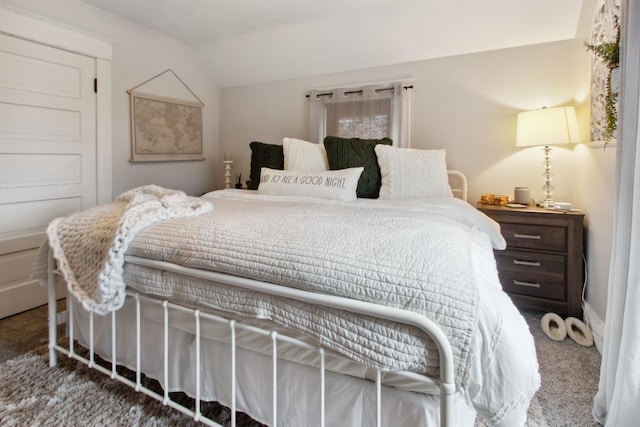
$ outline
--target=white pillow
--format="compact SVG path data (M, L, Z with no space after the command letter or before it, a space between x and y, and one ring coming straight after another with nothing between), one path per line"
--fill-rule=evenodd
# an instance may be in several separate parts
M283 140L284 164L285 170L306 171L324 171L329 170L329 165L326 150L323 144L318 144L298 139L285 137Z
M260 182L258 189L258 194L295 196L310 197L348 201L356 200L356 190L359 178L364 168L360 167L329 171L308 171L276 170L262 167Z
M435 196L452 196L452 192L448 182L448 178L445 157L447 151L443 149L435 150L427 150L400 148L377 144L375 150L381 174L381 187L379 197L382 199L417 198Z

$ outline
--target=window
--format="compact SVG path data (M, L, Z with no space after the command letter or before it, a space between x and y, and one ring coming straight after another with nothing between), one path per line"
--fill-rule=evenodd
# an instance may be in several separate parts
M329 100L325 103L326 113L326 131L327 135L344 137L381 138L389 136L390 126L391 104L389 96L382 99L363 99L348 100L340 102L333 102ZM356 96L362 98L362 94Z
M372 138L377 139L387 137L392 138L394 146L403 147L408 147L409 90L412 86L404 86L400 83L341 89L318 91L313 91L309 94L311 105L310 111L311 117L311 141L321 143L325 136Z

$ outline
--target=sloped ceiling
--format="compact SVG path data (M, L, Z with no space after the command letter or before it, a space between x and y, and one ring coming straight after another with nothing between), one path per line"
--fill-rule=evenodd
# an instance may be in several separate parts
M185 42L197 51L221 87L238 86L367 68L420 60L570 39L575 38L583 0L263 0L83 0L88 3Z

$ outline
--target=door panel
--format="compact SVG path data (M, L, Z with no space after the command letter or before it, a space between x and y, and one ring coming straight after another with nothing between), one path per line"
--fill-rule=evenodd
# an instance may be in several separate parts
M97 195L96 166L96 97L92 86L96 75L96 59L5 35L0 35L0 155L0 318L46 303L47 291L30 278L31 263L38 247L43 240L46 226L54 218L96 205Z
M3 119L0 123L0 141L50 141L54 143L60 141L67 141L80 142L81 116L80 111L70 111L59 108L4 104L0 104L0 115Z
M0 154L0 188L9 187L15 188L20 187L27 187L36 185L53 184L63 185L74 184L79 184L81 177L81 156L72 154L60 154L56 155L42 154L8 154Z
M49 222L54 218L79 210L81 202L79 198L63 198L65 199L40 200L21 203L6 204L0 205L0 217L7 219L0 224L0 234L8 235L12 233L14 238L19 237L15 234L24 231L32 231L36 229L44 230Z
M77 83L80 79L80 69L73 64L66 64L60 61L60 50L52 50L48 47L28 42L30 46L22 51L24 45L18 42L6 47L0 54L0 60L3 64L0 74L0 87L21 92L30 92L38 94L46 94L58 97L67 97L75 99L80 98L80 87Z

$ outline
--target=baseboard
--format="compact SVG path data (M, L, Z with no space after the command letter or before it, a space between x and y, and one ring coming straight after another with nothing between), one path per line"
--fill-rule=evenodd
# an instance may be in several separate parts
M603 340L605 328L605 323L597 314L589 304L585 302L584 309L584 319L587 325L591 330L593 334L594 338L594 342L596 347L598 351L602 354L602 350Z
M48 301L48 291L46 287L41 286L39 282L34 280L30 280L19 283L0 289L0 319L6 317L46 304ZM56 291L57 299L63 298L66 294L66 290L63 282L59 281Z

